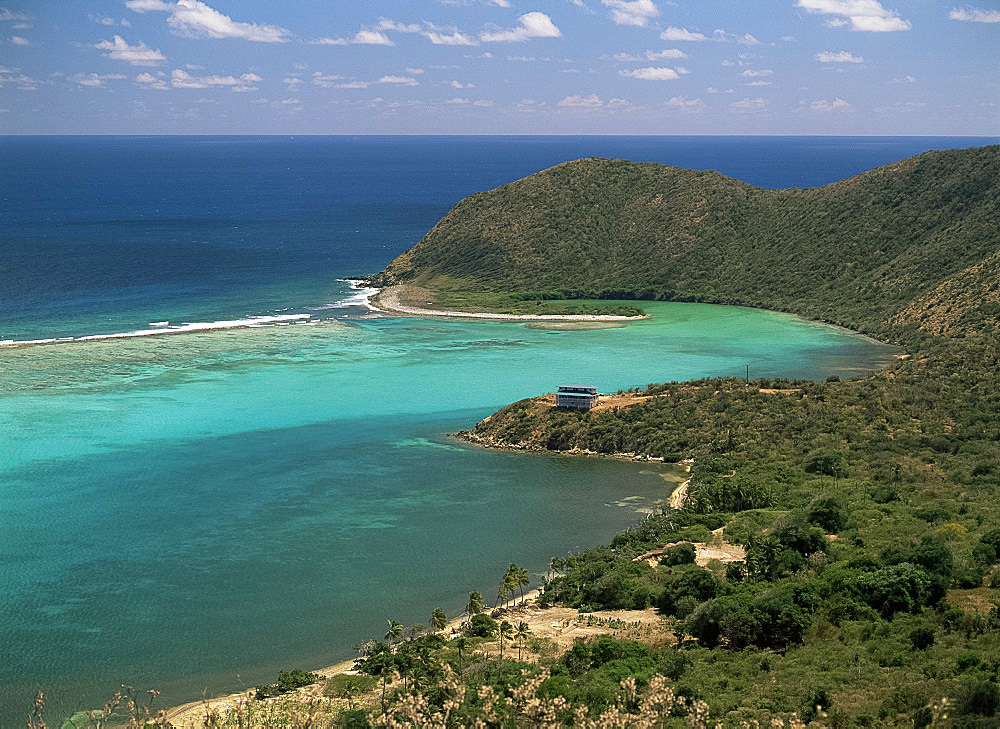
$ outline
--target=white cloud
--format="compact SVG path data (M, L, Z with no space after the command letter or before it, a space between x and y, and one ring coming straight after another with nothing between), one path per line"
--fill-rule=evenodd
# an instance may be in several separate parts
M406 67L406 72L412 75L420 75L424 73L424 69L420 68L414 68Z
M259 76L252 73L244 74L238 77L213 75L197 77L189 74L185 71L180 69L174 69L171 74L171 84L174 88L193 89L201 89L216 86L229 87L243 91L252 90L252 84L264 80Z
M326 75L319 71L315 71L312 76L311 84L324 88L336 88L340 82L344 81L344 77L339 75Z
M698 98L691 99L684 96L674 96L663 104L667 107L684 111L700 111L705 108L705 104Z
M670 26L659 35L662 40L675 41L704 41L708 39L704 34L690 31L685 28Z
M899 16L898 11L886 9L878 0L797 0L796 5L812 13L839 16L827 22L833 27L849 26L853 31L870 32L886 32L910 30L912 26L909 21Z
M748 113L757 113L766 111L767 107L767 101L763 98L759 97L754 99L746 98L739 101L731 103L729 107L732 112L745 114Z
M649 21L659 15L659 11L653 0L601 0L602 4L611 9L611 17L615 24L640 27L646 27Z
M444 32L433 30L428 30L424 34L433 44L438 45L469 46L478 45L476 39L471 36L467 35L456 30L449 32Z
M23 37L15 35L11 37L11 41L13 45L20 46L28 46L32 43L27 39Z
M378 83L389 84L395 84L413 86L419 85L419 82L411 76L386 75L379 78Z
M7 68L0 65L0 88L7 84L17 84L19 90L26 91L33 91L38 89L38 81L26 75L22 74L18 68Z
M774 74L773 70L769 69L759 69L761 70L746 69L740 74L744 77L750 77L754 78L759 77L766 77Z
M833 101L819 100L812 102L809 107L811 111L828 113L833 112L848 112L853 111L853 106L846 101L840 98L835 98Z
M471 104L475 107L492 107L494 104L494 102L490 100L481 99L476 101Z
M368 30L359 30L351 41L354 44L378 45L387 46L395 46L394 42L390 39L383 32Z
M0 22L15 21L28 21L32 20L32 16L22 12L13 12L6 8L0 8Z
M729 89L721 90L715 87L710 87L706 89L706 93L713 94L734 94L735 90L731 88Z
M748 33L741 35L728 32L723 29L715 29L712 35L712 39L719 42L733 42L744 45L750 46L761 45L761 42L754 36Z
M559 37L563 34L554 24L549 16L540 12L530 12L519 16L519 25L514 28L504 30L500 29L482 31L479 38L484 42L521 42L536 38L552 38Z
M910 75L905 75L904 77L898 78L893 79L893 83L915 83L916 80L914 76Z
M361 89L368 88L370 84L364 81L351 81L335 85L335 88L342 89Z
M160 90L169 90L169 87L163 77L162 71L155 76L149 72L144 72L137 75L135 79L136 83L142 84L149 88Z
M125 79L126 76L119 74L99 74L95 73L85 74L79 73L70 78L83 87L102 87L105 80L118 80Z
M476 86L472 83L463 83L457 80L452 80L449 85L453 88L458 89L473 88Z
M422 32L422 27L418 24L406 24L398 22L385 18L381 18L379 22L374 28L375 30L392 31L406 33L418 33Z
M688 57L684 52L679 49L666 49L661 51L645 51L645 56L648 60L681 59Z
M129 9L139 12L161 11L170 13L167 21L168 25L174 33L185 37L222 39L233 38L257 42L285 42L291 34L290 31L279 26L235 21L228 16L212 8L199 0L177 0L176 4L160 0L127 0L126 5Z
M288 87L293 88L303 83L302 79L297 77L291 76L282 79L282 83L286 84Z
M280 103L284 105L301 105L302 102L296 98L288 98L281 101Z
M604 105L602 100L595 94L591 94L586 97L579 95L568 96L558 102L558 106L563 107L586 108L599 108Z
M137 66L155 66L167 59L160 50L148 48L141 40L137 46L130 46L120 35L115 35L112 41L103 40L94 46L95 48L109 51L103 55L114 60L124 61Z
M378 31L389 31L405 33L414 33L423 35L435 45L463 45L467 46L478 45L478 41L473 37L463 33L453 26L441 26L425 21L423 25L417 24L406 24L382 17L374 29Z
M120 25L124 27L131 27L131 23L126 19L117 20L114 18L107 16L92 14L88 16L90 20L96 24L106 26L111 26Z
M678 72L671 68L667 67L645 67L627 71L619 71L620 75L634 78L642 80L655 81L675 80L679 78Z
M1000 23L1000 10L988 10L971 7L953 8L949 13L949 18L953 20L968 22L989 23Z
M823 51L815 55L816 60L822 63L853 63L857 64L865 62L863 57L853 55L846 51L832 52L834 51Z
M445 101L444 103L448 104L457 105L461 105L470 104L471 102L469 99L465 98L454 97L454 98Z
M343 38L323 37L310 42L311 44L326 45L334 45L343 46L348 44L347 40Z
M754 87L762 87L774 85L771 83L773 82L758 80L747 84L747 86Z
M622 62L631 62L638 61L642 60L640 56L626 53L622 52L622 53L615 54L612 58L617 61Z

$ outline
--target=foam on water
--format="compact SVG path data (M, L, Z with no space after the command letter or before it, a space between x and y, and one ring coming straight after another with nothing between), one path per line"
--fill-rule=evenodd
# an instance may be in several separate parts
M169 326L169 322L153 322L149 325L154 328L106 334L97 334L74 337L67 337L26 340L0 340L0 347L19 347L36 345L123 339L219 330L261 327L271 325L283 326L293 323L313 323L305 321L313 318L308 314L285 314L287 315L255 316L242 319L184 323L180 325Z

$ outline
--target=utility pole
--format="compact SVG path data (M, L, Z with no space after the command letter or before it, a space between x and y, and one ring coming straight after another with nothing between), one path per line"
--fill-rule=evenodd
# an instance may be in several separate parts
M746 364L746 382L748 386L749 384L749 364Z

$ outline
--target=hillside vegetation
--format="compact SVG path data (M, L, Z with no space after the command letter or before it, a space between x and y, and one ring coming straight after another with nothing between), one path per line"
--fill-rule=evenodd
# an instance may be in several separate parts
M598 158L568 162L459 202L417 245L394 260L376 282L414 284L439 292L501 292L523 298L575 298L660 299L742 304L798 313L873 334L898 337L900 329L923 327L929 331L968 332L998 326L996 273L1000 219L1000 146L930 152L815 189L763 190L713 172ZM992 306L976 312L977 300L966 301L952 313L945 302L958 286L967 291L992 285ZM923 295L934 307L933 317L910 305Z
M667 508L606 546L569 556L541 600L588 610L657 608L676 632L677 686L732 722L766 709L787 711L812 700L837 727L911 727L931 723L931 702L949 696L954 709L940 727L1000 727L1000 485L1000 147L929 153L814 190L763 190L714 174L609 160L579 160L463 201L413 249L392 263L385 277L455 291L464 287L540 296L612 296L740 303L806 314L903 343L911 355L889 370L846 380L811 381L710 379L649 385L630 406L590 412L551 407L534 398L511 404L475 426L465 437L483 445L529 450L618 454L694 462L682 510ZM669 559L635 561L638 555L663 552L666 544L723 540L744 548L746 560L703 568Z

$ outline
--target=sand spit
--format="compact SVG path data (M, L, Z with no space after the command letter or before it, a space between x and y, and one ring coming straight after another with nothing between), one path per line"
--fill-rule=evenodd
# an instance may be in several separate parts
M403 286L390 286L381 290L371 298L371 305L374 309L400 314L416 316L527 321L603 322L625 322L646 319L648 315L627 316L605 315L568 315L516 314L507 314L483 312L468 312L423 308L402 303Z

